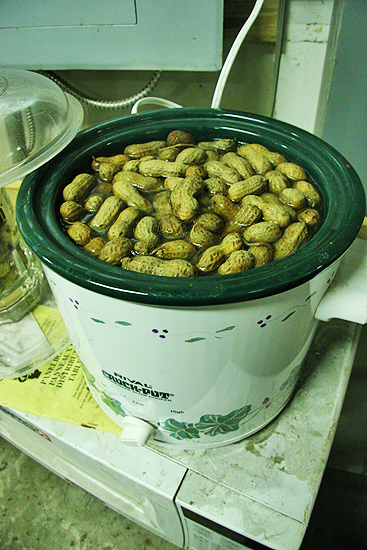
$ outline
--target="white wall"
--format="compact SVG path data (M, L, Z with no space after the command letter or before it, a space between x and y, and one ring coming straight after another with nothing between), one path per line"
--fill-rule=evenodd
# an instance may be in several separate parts
M326 55L333 14L334 0L288 0L287 7L283 49L278 82L278 88L274 116L278 119L295 125L313 133L315 130Z
M335 62L322 132L322 137L342 153L350 162L358 173L367 192L367 65L366 57L367 47L367 6L365 0L349 0L346 6L338 46L335 52Z
M241 49L234 63L225 88L221 104L222 108L246 111L266 115L270 114L272 102L273 80L274 44L246 42ZM153 75L153 71L57 71L60 76L88 95L106 100L112 100L128 97L136 93L148 83ZM171 100L185 107L210 107L219 72L164 71L161 79L151 95ZM89 126L105 120L129 113L129 109L114 111L106 111L98 110L87 107L85 111L85 117L84 126ZM231 39L225 37L224 48L226 53L231 45Z

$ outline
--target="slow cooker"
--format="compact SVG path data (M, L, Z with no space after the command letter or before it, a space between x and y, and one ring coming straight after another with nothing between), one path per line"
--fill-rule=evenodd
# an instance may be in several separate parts
M119 118L80 132L66 148L44 166L25 178L19 191L17 202L17 219L20 230L27 244L40 259L73 344L83 365L88 386L99 405L115 422L128 430L131 425L142 429L141 444L151 435L162 444L174 444L186 447L224 445L241 439L262 428L280 413L294 392L303 362L312 340L317 324L315 312L334 277L343 256L357 237L365 215L365 194L359 177L346 159L325 142L309 133L283 122L247 113L214 109L183 109L153 111ZM322 226L307 244L289 256L254 270L222 276L176 278L134 273L102 262L88 255L69 240L62 228L59 215L63 187L79 173L90 171L92 156L110 156L123 152L126 145L164 139L175 128L191 133L197 140L232 139L240 143L257 142L304 168L322 196Z

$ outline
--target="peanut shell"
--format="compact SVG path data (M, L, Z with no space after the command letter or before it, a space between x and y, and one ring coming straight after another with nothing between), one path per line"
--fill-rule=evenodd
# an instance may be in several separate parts
M244 239L250 243L255 242L262 242L273 243L277 241L282 235L282 231L278 225L272 222L265 221L261 221L246 228L243 233Z

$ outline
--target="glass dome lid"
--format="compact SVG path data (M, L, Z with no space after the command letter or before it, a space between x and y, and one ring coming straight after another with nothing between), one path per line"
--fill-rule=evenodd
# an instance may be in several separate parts
M22 178L45 163L66 147L80 129L83 119L83 108L77 99L62 91L58 85L43 75L26 70L8 69L0 69L0 187Z

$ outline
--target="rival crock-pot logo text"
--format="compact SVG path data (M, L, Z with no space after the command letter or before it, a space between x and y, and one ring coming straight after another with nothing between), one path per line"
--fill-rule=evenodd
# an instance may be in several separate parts
M115 384L122 387L127 390L139 395L144 396L150 397L156 399L167 401L172 401L169 399L175 395L171 393L153 390L151 385L145 384L140 382L121 375L117 373L112 374L102 370L103 376Z

